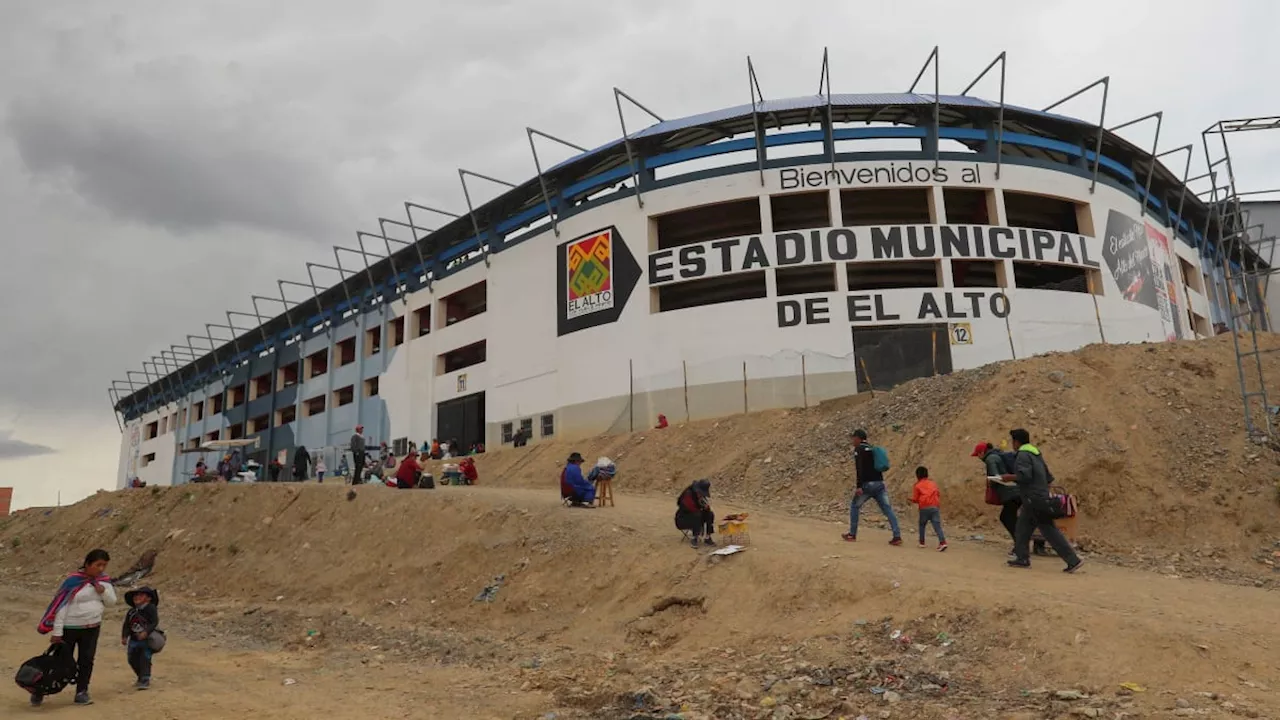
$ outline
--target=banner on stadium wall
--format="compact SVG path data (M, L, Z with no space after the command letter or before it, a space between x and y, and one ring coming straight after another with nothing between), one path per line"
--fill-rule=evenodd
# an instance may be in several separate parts
M616 227L608 227L583 235L558 246L556 255L557 289L557 331L559 336L585 329L614 322L619 318L633 290L640 280L641 270L636 260Z
M1107 221L1103 255L1112 276L1125 299L1145 305L1159 312L1166 331L1166 339L1173 340L1182 336L1181 308L1176 277L1172 264L1174 255L1167 235L1149 223L1137 220L1111 209Z
M1100 269L1097 240L1079 234L1034 229L975 225L902 225L845 227L785 232L713 240L656 251L648 255L648 280L651 287L777 267L793 267L834 262L867 261L923 260L947 258L985 260L1009 259Z

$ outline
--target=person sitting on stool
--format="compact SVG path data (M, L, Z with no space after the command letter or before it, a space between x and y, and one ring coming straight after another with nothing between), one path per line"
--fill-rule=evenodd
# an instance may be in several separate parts
M710 490L710 480L702 479L693 483L678 496L675 522L677 529L691 533L691 545L696 548L699 544L699 538L704 535L703 544L710 546L716 545L712 537L714 530L715 516L709 504Z

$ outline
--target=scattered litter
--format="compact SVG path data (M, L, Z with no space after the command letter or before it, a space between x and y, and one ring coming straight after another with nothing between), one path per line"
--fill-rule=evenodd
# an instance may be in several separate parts
M283 682L283 686L289 686L296 685L297 681L291 678L286 678Z
M976 534L972 535L968 538L972 541L981 542L985 542L985 536L981 534Z
M505 579L505 574L494 577L492 582L481 591L473 600L473 602L493 602L497 593Z
M275 601L278 602L285 600L285 596L281 595L274 598Z
M1134 693L1141 693L1146 691L1146 688L1134 682L1122 682L1119 686L1124 689Z
M746 549L745 547L738 545L729 545L727 546L716 550L709 554L713 555L724 556L735 554Z

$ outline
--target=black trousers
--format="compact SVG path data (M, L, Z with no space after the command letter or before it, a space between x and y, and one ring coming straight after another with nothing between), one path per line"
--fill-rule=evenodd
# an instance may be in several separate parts
M676 516L676 524L678 529L692 533L693 537L697 538L704 534L709 537L714 533L715 516L712 510L703 510L699 512L680 510Z
M1031 536L1037 529L1057 554L1069 566L1073 566L1079 562L1079 558L1066 538L1054 523L1053 519L1035 512L1030 503L1024 503L1018 516L1014 549L1017 560L1029 561Z
M63 653L74 653L77 663L78 670L77 685L77 693L83 693L89 689L100 633L100 627L76 629L69 628L64 630L63 639Z
M365 453L353 451L353 467L352 484L358 484L362 481L364 468L366 460Z
M127 655L128 663L139 679L150 679L152 671L152 652L146 642L130 638L127 648Z
M1017 533L1016 533L1019 510L1022 506L1022 502L1021 498L1015 498L1003 504L999 519L1001 524L1007 531L1012 541L1016 544L1017 540ZM1037 553L1044 553L1045 543L1043 540L1035 540L1034 545Z

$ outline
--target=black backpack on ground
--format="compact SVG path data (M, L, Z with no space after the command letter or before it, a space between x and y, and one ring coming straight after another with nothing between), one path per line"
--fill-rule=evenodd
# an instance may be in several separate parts
M18 670L15 676L15 683L29 693L39 694L45 696L56 694L76 682L78 673L77 665L70 652L64 652L61 645L52 644L45 653L27 660Z

